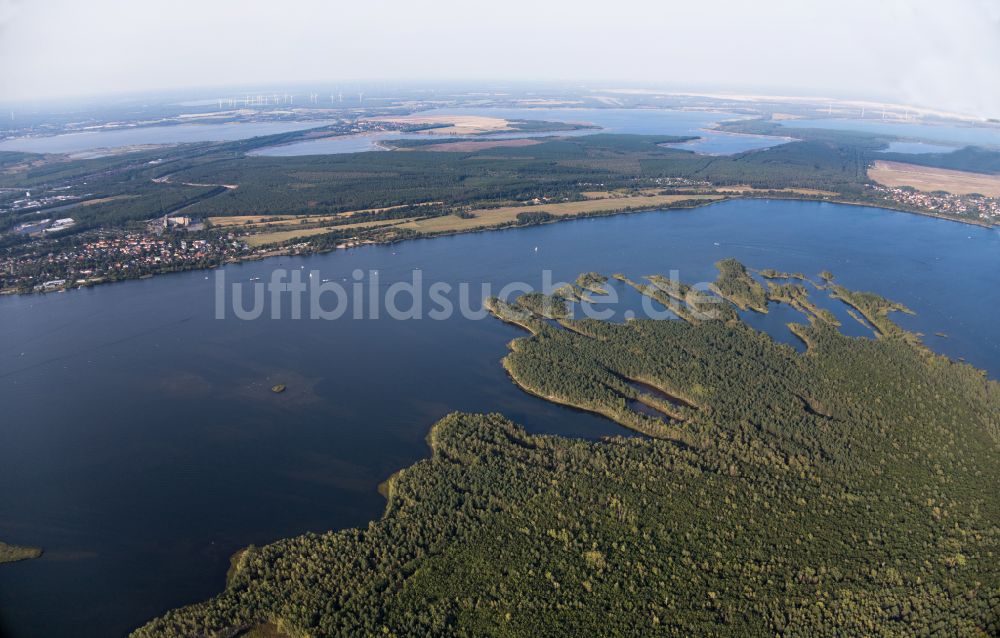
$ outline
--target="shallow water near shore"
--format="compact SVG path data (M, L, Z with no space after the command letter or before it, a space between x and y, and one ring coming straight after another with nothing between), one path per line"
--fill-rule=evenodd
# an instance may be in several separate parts
M375 487L393 472L428 455L425 438L431 423L451 411L499 411L536 432L594 438L626 432L603 418L550 404L516 389L500 366L508 342L524 333L491 318L395 321L383 313L379 319L297 320L215 320L215 274L202 270L52 295L0 298L0 400L5 408L0 430L0 540L45 548L42 559L0 566L0 636L120 636L168 608L208 598L222 589L229 556L239 548L305 532L361 526L380 516L385 503ZM1000 376L1000 326L991 315L1000 305L1000 234L995 230L872 208L798 201L736 200L692 210L637 213L518 229L443 237L297 258L285 257L225 267L227 282L268 280L274 268L317 270L330 281L350 280L354 271L378 270L381 289L410 278L418 268L425 282L501 286L519 280L538 287L547 268L556 280L573 281L580 272L623 273L633 279L674 270L688 283L712 281L717 260L733 256L749 266L815 275L826 268L848 288L871 290L910 306L917 314L893 316L906 329L922 332L931 348ZM759 327L790 343L783 313L761 317ZM621 284L626 309L639 308Z

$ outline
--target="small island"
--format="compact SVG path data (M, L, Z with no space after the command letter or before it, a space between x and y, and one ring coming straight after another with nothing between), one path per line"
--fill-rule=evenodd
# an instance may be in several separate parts
M276 394L278 394L283 393L286 389L286 385L284 384L277 384L271 387L271 391Z
M43 551L39 548L28 547L12 545L0 541L0 564L38 558L42 555Z

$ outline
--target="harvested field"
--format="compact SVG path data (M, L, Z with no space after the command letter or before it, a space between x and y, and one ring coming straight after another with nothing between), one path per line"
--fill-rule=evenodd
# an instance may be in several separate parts
M243 228L267 227L274 225L286 225L303 222L314 223L322 223L364 214L376 214L403 208L405 206L391 206L381 208L363 209L327 215L256 215L218 216L207 218L211 225L215 227L224 227L239 226ZM439 205L443 202L425 202L416 206L428 206Z
M243 238L250 247L257 247L270 244L281 243L301 238L307 238L313 236L346 229L368 229L404 223L413 220L412 219L384 220L314 228L281 230L259 233Z
M831 191L803 188L760 189L747 185L734 185L736 186L713 187L713 191L724 193L731 193L735 194L742 193L765 192L779 192L813 196L836 196L838 193Z
M880 184L891 187L909 186L921 191L931 192L936 191L944 191L959 195L977 193L992 197L1000 197L1000 176L938 168L888 161L877 161L868 172L869 178Z
M511 130L506 119L493 117L470 115L419 115L415 114L403 116L384 116L368 118L372 121L380 121L411 125L425 125L446 124L447 126L431 129L426 132L432 135L462 135Z
M551 204L509 206L490 209L478 209L470 212L471 217L464 218L453 215L448 215L409 222L400 226L423 233L456 232L490 227L515 222L519 213L547 213L555 217L622 211L628 208L650 208L670 205L680 201L693 200L704 200L709 201L721 199L722 195L705 195L664 195L624 197L566 202Z

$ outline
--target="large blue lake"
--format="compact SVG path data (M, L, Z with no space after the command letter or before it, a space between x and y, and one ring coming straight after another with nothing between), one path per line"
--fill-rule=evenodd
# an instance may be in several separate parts
M0 298L0 304L0 540L44 547L42 559L0 566L0 636L117 637L168 608L206 598L222 589L229 556L241 547L300 533L363 525L380 516L384 504L375 487L391 473L428 454L424 437L433 421L453 410L503 412L533 431L588 437L624 433L619 427L599 417L555 406L516 390L498 362L519 330L491 319L355 320L344 317L336 321L215 319L214 273L193 272L44 296ZM1000 233L994 230L877 209L811 202L741 200L688 211L651 212L357 249L303 258L279 258L225 268L228 282L267 278L275 267L319 271L323 280L351 280L354 270L378 270L381 288L408 279L419 268L425 281L501 285L518 280L539 286L544 268L566 281L585 271L622 272L633 278L677 269L686 282L711 281L716 260L734 256L751 266L809 273L830 269L844 285L877 292L908 304L918 314L898 318L905 327L925 333L932 348L1000 375L1000 325L993 316L1000 305ZM783 341L794 313L778 310L748 319ZM276 382L288 385L283 395L269 392Z

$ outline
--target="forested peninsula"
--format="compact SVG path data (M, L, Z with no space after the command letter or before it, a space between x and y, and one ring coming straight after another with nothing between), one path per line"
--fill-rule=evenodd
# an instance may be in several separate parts
M491 303L495 315L531 331L512 342L504 364L516 384L546 399L603 414L649 436L612 438L597 442L530 434L501 415L450 414L431 428L432 457L396 473L387 483L388 504L383 518L362 529L307 535L245 550L236 560L226 590L211 600L170 612L136 631L135 636L231 636L263 629L282 636L575 636L648 635L779 636L992 636L1000 633L1000 499L993 483L1000 472L1000 385L968 365L936 355L890 319L899 304L837 285L827 272L817 282L769 270L766 287L738 262L722 262L714 294L653 277L632 285L658 302L676 305L678 320L635 319L621 323L573 319L573 300L602 294L605 276L590 272L557 296ZM777 303L793 303L807 318L792 329L807 346L803 353L744 324L735 307L765 309ZM834 294L874 324L875 338L847 338L810 297Z

